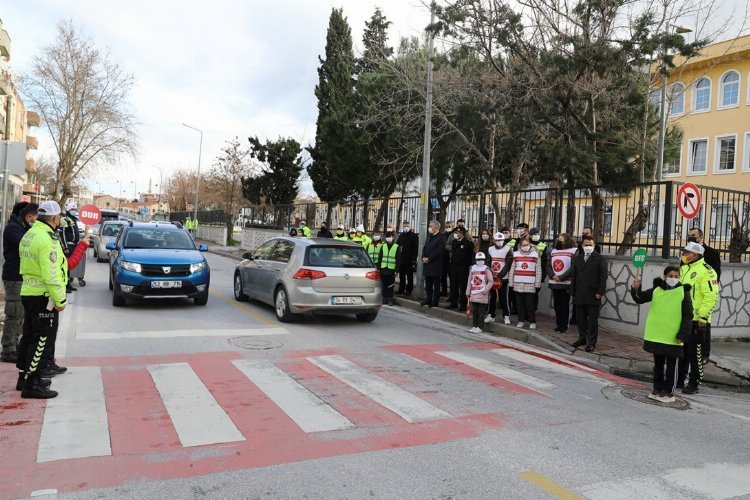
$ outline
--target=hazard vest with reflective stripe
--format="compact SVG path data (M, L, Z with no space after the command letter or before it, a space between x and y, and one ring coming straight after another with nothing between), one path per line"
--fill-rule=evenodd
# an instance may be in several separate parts
M380 252L381 256L380 267L386 269L396 270L398 244L391 244L390 249L387 243L380 246Z
M514 267L514 281L520 283L535 284L536 280L536 269L539 264L539 257L536 252L524 253L519 250L513 253L514 257L513 263Z
M568 249L553 249L551 253L551 266L553 271L556 276L560 276L569 271L572 263L572 259L576 252L576 248L572 248ZM555 283L571 285L571 280L569 279Z
M681 345L676 337L680 330L682 317L682 304L685 297L685 289L682 284L673 289L665 290L660 287L654 287L652 296L651 307L646 320L644 340L669 345Z
M20 273L24 279L21 289L21 296L45 296L51 298L58 307L64 306L66 302L66 290L68 266L59 238L51 226L41 221L36 221L23 237L19 245L20 266Z
M372 242L367 248L367 252L374 264L375 264L377 268L380 261L380 248L383 244L379 242Z

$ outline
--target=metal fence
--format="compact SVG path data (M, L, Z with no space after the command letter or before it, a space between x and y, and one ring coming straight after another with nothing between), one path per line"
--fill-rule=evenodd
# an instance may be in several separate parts
M698 185L701 200L697 216L691 220L684 218L677 207L680 182L667 181L632 185L606 185L587 189L542 187L522 190L446 195L431 199L428 218L454 223L462 217L471 234L476 236L484 229L494 232L505 226L512 228L522 222L540 228L543 240L550 242L563 231L579 236L585 226L591 227L604 253L627 255L637 248L647 248L652 255L667 258L675 258L686 241L688 229L696 226L704 231L705 242L718 250L724 259L737 262L750 260L748 236L750 232L750 193ZM396 196L385 199L352 200L342 203L301 203L290 205L248 207L241 209L238 220L243 226L283 229L297 227L303 219L310 228L317 228L325 220L332 229L342 224L346 229L362 224L368 232L381 231L390 225L397 230L403 221L409 221L415 227L424 222L418 220L420 199L416 196Z
M226 225L232 220L231 215L222 210L202 210L197 212L197 217L200 224L221 224ZM178 212L170 212L169 216L171 221L179 221L184 223L188 217L193 218L195 213L192 211L180 211Z

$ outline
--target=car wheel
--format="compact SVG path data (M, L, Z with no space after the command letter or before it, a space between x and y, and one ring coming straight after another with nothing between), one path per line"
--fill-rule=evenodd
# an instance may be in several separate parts
M377 312L374 312L370 313L366 313L356 314L356 317L358 321L367 323L372 322L375 320L378 314Z
M112 282L111 284L113 291L112 304L116 307L121 307L126 305L126 301L124 297L119 293L118 286L116 282Z
M282 287L279 287L276 292L274 298L274 306L277 318L281 322L290 322L294 319L294 315L290 312L287 294L286 290Z
M108 284L109 290L113 290L113 284L111 274L109 276Z
M97 247L94 247L93 252L93 254L97 261L98 262L100 261L96 248Z
M234 280L234 297L236 301L244 302L248 301L248 297L243 291L242 281L240 273L235 273Z
M207 304L209 297L209 293L207 289L206 292L199 296L194 298L194 304L197 306L204 306Z

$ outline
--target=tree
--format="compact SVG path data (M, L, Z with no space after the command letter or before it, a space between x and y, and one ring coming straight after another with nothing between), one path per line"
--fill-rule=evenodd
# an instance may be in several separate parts
M242 148L238 136L227 142L221 150L221 154L216 158L207 178L206 184L208 192L213 194L218 203L217 204L227 215L227 228L228 239L232 235L234 224L240 205L243 199L242 179L251 174L250 151Z
M255 204L262 204L266 203L271 205L290 204L295 200L298 192L297 180L302 169L302 162L300 157L301 149L299 144L296 140L289 138L280 138L275 141L266 141L263 145L257 137L249 137L250 144L249 155L264 165L257 174L242 178L242 191L245 198Z
M124 154L134 155L136 151L135 119L127 104L127 98L134 82L133 77L112 60L111 55L96 48L91 39L73 25L71 21L58 23L56 39L35 58L28 76L21 80L22 90L26 98L39 113L52 139L57 155L56 175L51 193L56 200L63 201L73 194L73 182L104 162L113 162Z
M194 171L190 169L183 169L175 171L165 182L165 186L162 190L162 195L166 200L172 210L177 212L188 210L188 206L193 204L195 199L196 185L196 175ZM206 204L204 199L201 203Z

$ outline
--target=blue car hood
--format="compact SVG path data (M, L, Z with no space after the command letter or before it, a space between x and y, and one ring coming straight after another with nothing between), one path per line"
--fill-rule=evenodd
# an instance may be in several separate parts
M189 264L201 262L205 259L198 250L176 250L154 249L123 249L123 256L125 260L142 264Z

